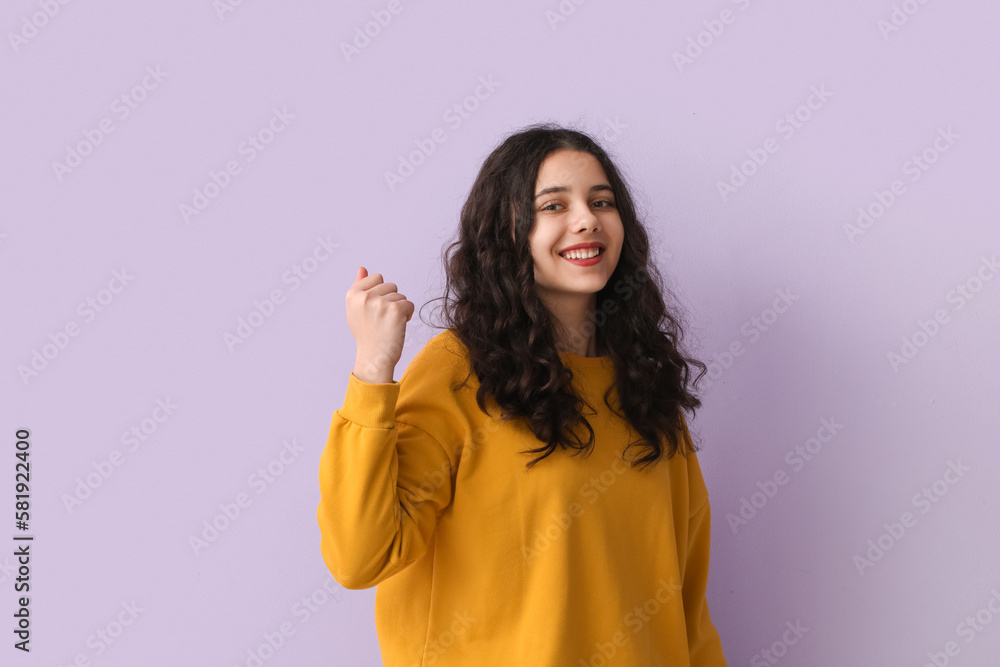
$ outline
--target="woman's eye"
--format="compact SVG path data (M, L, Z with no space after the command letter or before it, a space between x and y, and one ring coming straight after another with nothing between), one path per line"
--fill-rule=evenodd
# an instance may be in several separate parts
M612 208L615 206L613 202L608 200L600 200L594 203L596 204L606 204L606 206L601 206L601 208ZM555 210L550 207L556 206L560 206L562 205L556 202L552 202L542 207L541 210Z

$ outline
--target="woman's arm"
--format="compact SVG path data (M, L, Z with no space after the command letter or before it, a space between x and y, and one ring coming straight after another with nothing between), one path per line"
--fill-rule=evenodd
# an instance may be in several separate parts
M320 459L319 476L321 499L317 510L323 559L335 580L347 589L370 588L406 567L425 553L439 513L452 501L451 459L433 435L410 423L438 407L435 398L441 391L429 391L427 373L409 374L409 369L399 383L367 383L350 374L343 407L334 414L326 445Z
M691 667L727 667L719 635L710 617L706 594L709 571L711 535L711 511L708 492L696 453L692 449L688 453L687 460L688 476L689 512L682 589ZM693 446L686 420L681 412L681 436L686 449Z
M707 500L689 519L687 552L685 562L684 580L682 590L687 628L688 643L692 667L727 667L719 635L710 617L706 594L709 566L711 526L711 513L710 504Z

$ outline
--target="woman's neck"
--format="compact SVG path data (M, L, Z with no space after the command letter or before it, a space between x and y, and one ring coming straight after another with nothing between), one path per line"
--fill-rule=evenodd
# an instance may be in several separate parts
M576 340L572 342L564 341L557 342L557 348L580 356L589 357L594 357L598 356L596 335L592 335L584 340Z
M594 324L596 296L592 295L581 301L565 300L545 303L550 312L557 348L582 356L594 357L598 355L596 332Z

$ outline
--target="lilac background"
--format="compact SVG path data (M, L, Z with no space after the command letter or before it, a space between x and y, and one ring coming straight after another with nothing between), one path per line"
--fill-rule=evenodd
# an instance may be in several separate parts
M348 592L331 580L319 552L317 466L333 411L341 405L355 352L342 301L359 264L383 275L419 306L442 292L441 248L455 231L459 208L483 159L505 135L531 122L554 119L590 131L619 159L643 208L662 265L687 310L693 352L715 365L703 408L693 423L714 517L709 601L730 665L765 664L759 652L772 646L790 666L922 664L952 640L959 651L948 664L987 666L1000 654L1000 622L986 606L999 587L997 493L999 279L985 263L1000 251L996 204L999 7L991 2L588 2L581 4L549 2L461 3L401 2L402 11L349 61L341 49L387 2L277 4L250 0L220 15L211 2L16 2L3 7L0 281L2 288L2 503L11 518L15 429L30 428L32 447L32 653L11 649L14 558L0 557L5 664L69 665L80 653L97 665L240 665L285 623L295 631L264 665L379 665L373 613L375 589ZM770 137L780 148L729 198L716 187ZM216 540L196 553L189 541L243 492L251 502ZM897 178L907 190L853 241L844 229ZM437 127L447 139L394 189L384 178ZM180 209L232 159L241 169L201 212L186 221ZM917 519L880 559L861 572L854 562L907 510ZM276 289L284 298L251 336L231 350L224 339ZM815 435L825 417L844 426L797 472L785 455ZM64 499L117 449L124 461L80 504L68 510ZM951 460L970 469L925 512L912 499L943 476ZM783 470L788 480L743 526L729 524L763 483ZM894 368L889 360L941 308L947 319L908 362ZM114 129L67 175L53 170L105 118ZM958 137L915 182L904 169L948 127ZM238 147L267 126L276 107L294 116L251 161ZM143 611L99 656L94 639L133 600ZM808 102L813 86L831 96L791 135L775 122ZM413 318L396 378L435 331ZM878 27L904 5L920 10L887 36ZM111 104L137 87L144 99L123 119ZM674 60L699 34L708 46L682 69ZM145 421L148 436L133 452L120 437ZM50 341L72 321L80 329L55 356ZM810 630L782 653L783 632L797 621ZM798 297L774 320L768 311L781 289ZM443 114L464 100L474 108L457 128ZM710 41L706 26L725 9L732 20ZM35 376L20 375L45 348L52 357ZM282 473L262 488L253 475L270 463ZM153 421L158 398L178 406L161 424ZM78 304L111 296L90 322ZM275 463L287 442L303 449L288 465ZM982 632L960 634L960 623L979 612ZM106 291L116 270L133 276L124 289ZM959 308L953 290L965 284L978 291ZM148 67L166 72L161 82L141 88ZM283 280L296 265L311 272L299 284ZM754 316L771 323L751 339ZM727 364L723 354L736 342L743 350Z

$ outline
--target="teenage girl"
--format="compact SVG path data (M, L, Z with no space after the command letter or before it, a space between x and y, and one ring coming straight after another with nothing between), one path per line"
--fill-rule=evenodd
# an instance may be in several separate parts
M681 353L681 324L665 306L663 285L626 183L605 151L585 133L548 124L531 126L510 136L487 157L461 210L459 231L446 259L445 328L417 353L398 381L393 380L414 306L393 284L361 267L346 295L347 320L358 349L342 407L334 413L319 470L321 497L318 512L323 559L335 579L350 590L376 586L375 621L384 666L393 667L603 667L723 667L727 663L707 605L711 516L708 494L683 412L702 405L693 392L690 366L707 367Z

